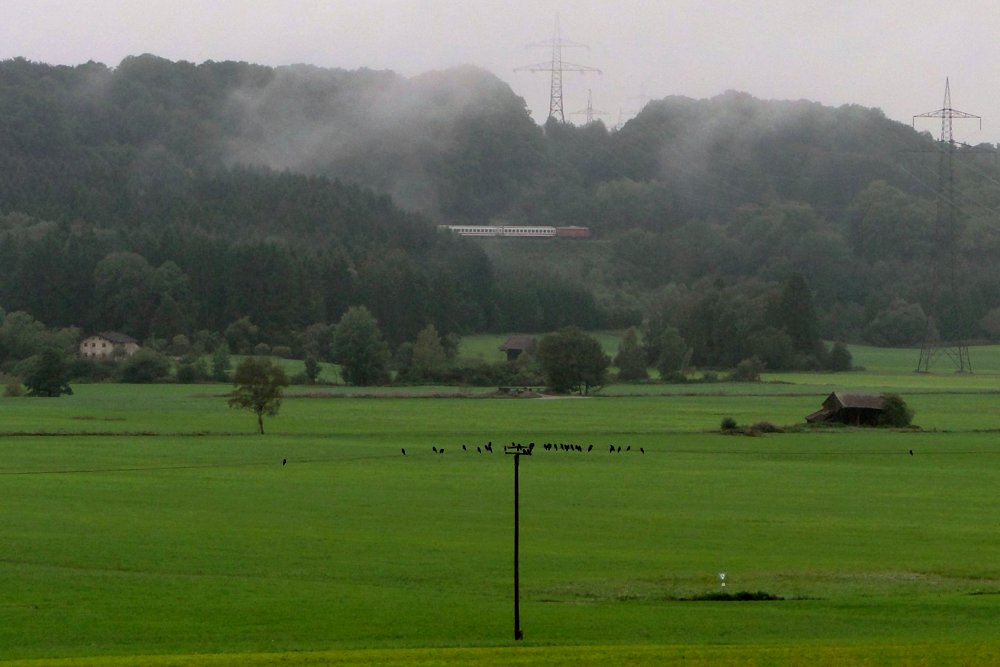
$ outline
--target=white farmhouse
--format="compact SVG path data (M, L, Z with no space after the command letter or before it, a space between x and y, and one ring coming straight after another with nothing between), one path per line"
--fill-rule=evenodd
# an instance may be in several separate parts
M139 348L138 342L128 335L116 332L102 332L85 338L80 344L80 353L81 357L101 360L123 358L132 356Z

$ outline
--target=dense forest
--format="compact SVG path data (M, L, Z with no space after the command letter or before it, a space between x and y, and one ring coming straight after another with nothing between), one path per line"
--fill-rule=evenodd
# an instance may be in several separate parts
M801 364L811 351L799 345L783 300L789 286L803 280L819 337L891 345L919 343L933 330L945 339L1000 340L1000 169L992 146L956 147L954 201L937 198L942 148L930 134L887 119L880 111L854 106L831 108L807 101L764 101L733 91L703 101L674 96L652 102L620 129L532 122L522 99L490 73L469 66L406 79L391 72L334 70L303 66L273 68L234 62L186 63L143 54L111 67L93 62L70 68L14 59L0 64L0 313L22 311L49 327L122 331L142 340L223 331L236 321L252 321L262 342L283 345L311 326L337 322L352 305L365 305L394 349L431 324L443 335L493 331L542 332L573 324L587 329L639 327L648 340L670 330L687 342L696 365L729 367L753 355L776 367ZM438 229L438 224L497 223L587 226L594 232L590 240L464 239Z

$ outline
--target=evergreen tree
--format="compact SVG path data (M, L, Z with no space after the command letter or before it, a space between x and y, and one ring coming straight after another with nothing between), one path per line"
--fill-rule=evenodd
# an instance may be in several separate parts
M689 360L690 354L688 345L675 327L669 326L662 330L655 342L656 356L655 365L663 381L670 381L683 371Z
M388 381L388 368L389 354L388 347L383 339L376 320L365 306L350 307L336 326L333 342L335 361L341 365L341 375L348 384L365 386Z
M304 371L308 384L312 385L316 383L321 372L321 367L318 361L314 357L310 356L304 360Z
M212 378L217 381L223 382L228 380L228 372L231 366L228 347L223 342L215 351L212 355L211 366L212 364Z
M618 379L624 381L644 380L648 378L648 374L645 361L645 354L639 342L638 335L635 327L630 327L625 333L620 344L617 354L614 359L614 363L618 368Z
M774 307L772 319L778 328L783 328L790 337L795 350L800 353L811 354L816 353L820 343L818 317L816 313L812 294L802 274L796 272L787 280L777 303Z
M439 335L433 324L429 324L419 333L413 345L410 367L412 373L422 380L432 380L439 375L447 362L447 355Z

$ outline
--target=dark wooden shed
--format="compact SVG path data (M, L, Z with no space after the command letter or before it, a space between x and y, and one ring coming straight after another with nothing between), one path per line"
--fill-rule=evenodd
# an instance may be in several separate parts
M533 336L519 334L515 334L509 336L505 342L498 348L506 353L508 362L515 361L522 353L526 352L530 353L534 352L537 342Z
M837 422L852 425L876 426L885 407L883 398L881 394L860 392L845 392L835 391L829 395L823 403L821 409L807 416L806 420L811 423L824 422Z

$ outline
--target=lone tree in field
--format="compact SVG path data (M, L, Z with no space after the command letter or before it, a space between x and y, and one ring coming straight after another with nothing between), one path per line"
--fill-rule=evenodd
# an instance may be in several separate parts
M234 389L228 401L230 407L245 409L253 412L257 415L260 434L264 434L263 415L273 416L278 413L283 395L282 388L289 385L285 371L270 359L251 357L247 357L237 367L233 376Z

